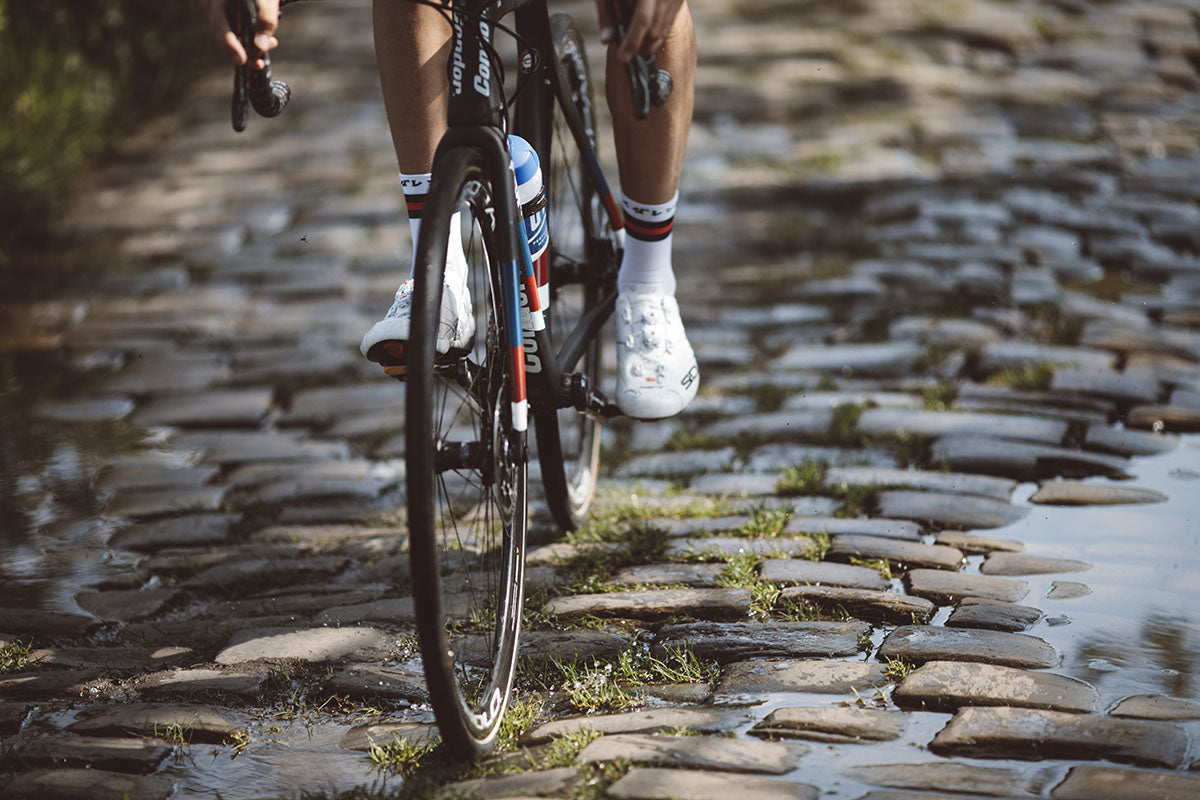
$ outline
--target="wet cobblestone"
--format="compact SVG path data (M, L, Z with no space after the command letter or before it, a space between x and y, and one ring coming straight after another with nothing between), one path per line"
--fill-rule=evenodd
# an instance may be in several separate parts
M68 371L70 388L38 398L28 418L53 425L65 444L6 483L29 525L0 548L0 798L389 797L426 778L464 796L887 799L977 797L1155 800L1200 797L1200 609L1196 605L1195 488L1200 466L1200 12L1188 2L692 2L701 44L697 105L675 242L681 305L700 359L702 394L682 416L657 425L609 425L594 523L560 542L536 496L515 728L497 755L471 772L448 770L432 755L414 776L386 775L370 758L390 742L417 749L436 740L415 647L405 525L403 385L383 378L357 354L357 342L405 274L410 250L373 63L366 1L289 8L277 67L298 94L282 119L229 134L225 70L197 84L176 116L137 135L84 185L67 232L113 245L102 281L52 301L5 309L0 354L44 359ZM619 664L660 664L657 678L617 678ZM588 706L575 690L588 681L609 691L609 702ZM563 3L590 27L591 3Z

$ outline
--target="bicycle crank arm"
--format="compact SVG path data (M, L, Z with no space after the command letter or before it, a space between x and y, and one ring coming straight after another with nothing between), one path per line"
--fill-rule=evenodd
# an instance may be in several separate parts
M624 415L615 404L609 402L603 393L593 386L587 375L579 373L571 373L562 375L562 388L566 402L559 404L563 407L572 407L577 411L601 422Z

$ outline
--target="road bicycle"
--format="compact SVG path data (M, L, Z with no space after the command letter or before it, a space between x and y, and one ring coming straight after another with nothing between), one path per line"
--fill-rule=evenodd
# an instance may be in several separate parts
M432 705L443 741L458 755L475 758L493 748L513 686L524 597L523 579L528 510L529 422L532 418L546 499L556 524L567 531L585 519L596 485L602 422L620 413L599 388L603 365L603 330L614 309L623 222L598 162L593 84L583 39L569 15L549 13L546 0L409 0L440 8L451 24L449 129L437 149L415 254L411 327L403 362L387 369L406 382L406 478L412 586L420 650ZM436 349L448 239L458 235L470 266L469 288L476 312L475 336L468 347L442 354ZM546 193L549 248L534 260L523 216L541 209L519 206L507 133L511 130L529 142L539 155ZM244 125L246 99L263 115L274 116L287 103L288 87L272 79L267 70L241 69L235 76L233 126ZM670 94L670 77L639 56L626 69L636 117L643 117ZM517 44L515 105L504 90L505 64L494 45L497 30L510 34ZM253 0L231 0L231 25L252 54ZM633 0L614 0L619 37L631 11Z

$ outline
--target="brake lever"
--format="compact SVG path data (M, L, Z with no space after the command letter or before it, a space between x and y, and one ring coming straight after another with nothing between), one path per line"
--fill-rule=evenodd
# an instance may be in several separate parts
M231 106L231 118L233 129L238 132L245 130L247 118L247 102L261 116L270 118L279 115L290 100L291 90L285 82L271 79L269 55L259 50L254 43L257 20L257 0L225 0L225 14L230 27L241 43L247 55L247 63L234 67L234 81ZM264 65L261 70L255 68L255 62L261 59Z
M657 68L655 55L645 57L636 55L624 66L631 91L634 118L640 120L645 118L653 107L661 106L667 101L673 88L673 80L668 72ZM611 0L611 7L616 30L616 41L624 40L629 22L632 18L636 0Z

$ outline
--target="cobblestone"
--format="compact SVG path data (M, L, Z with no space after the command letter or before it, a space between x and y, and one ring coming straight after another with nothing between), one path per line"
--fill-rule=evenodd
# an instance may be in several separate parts
M220 743L230 739L242 726L226 712L216 707L142 703L132 703L124 705L93 709L93 713L70 725L67 730L80 735L99 736L163 736L169 730L180 730L187 741Z
M746 800L815 800L819 794L817 788L804 784L774 779L728 773L681 772L673 769L651 768L637 768L629 772L610 787L608 796L622 800L701 800L705 798L724 797L733 791Z
M894 700L902 707L919 707L931 710L952 710L964 705L997 705L1079 712L1095 711L1099 695L1093 687L1081 681L1049 673L1035 672L984 663L967 663L944 661L932 661L924 664L904 678L893 693Z
M577 758L584 764L625 759L636 765L752 773L783 774L797 767L801 752L777 743L748 740L735 740L714 736L677 736L653 734L619 734L601 737L584 748Z
M969 794L1002 797L1018 797L1039 796L1041 787L1036 779L1031 779L1015 769L982 766L948 761L919 764L888 764L851 767L847 772L853 777L869 784L912 790L919 793L936 792L964 792ZM871 795L882 800L892 796L897 800L929 795L879 792Z
M1083 765L1072 768L1064 782L1054 788L1050 796L1057 800L1142 800L1149 797L1158 800L1185 800L1196 795L1200 788L1200 778L1181 775L1113 767Z
M688 623L663 626L657 635L655 645L660 652L667 648L689 649L702 659L726 662L763 658L843 657L852 655L859 650L859 638L869 632L869 626L859 622L767 622L761 623Z
M1009 756L1026 757L1055 753L1067 758L1105 759L1136 764L1174 768L1182 765L1187 746L1187 735L1183 728L1170 723L1121 720L1106 717L1014 708L966 708L959 711L947 726L930 742L930 749L938 754L993 758Z
M878 651L879 658L898 658L917 663L942 660L979 662L1029 668L1056 667L1060 656L1051 645L1038 637L984 630L957 629L919 626L902 626L890 632Z
M769 714L753 728L752 733L764 737L802 738L822 742L848 743L892 740L900 736L905 723L905 715L894 711L860 708L789 707L777 709Z
M862 691L887 683L886 671L883 665L851 661L804 661L758 660L734 663L727 666L716 691L720 695L735 697L755 697L772 692L799 692L829 694L849 694L856 690Z

